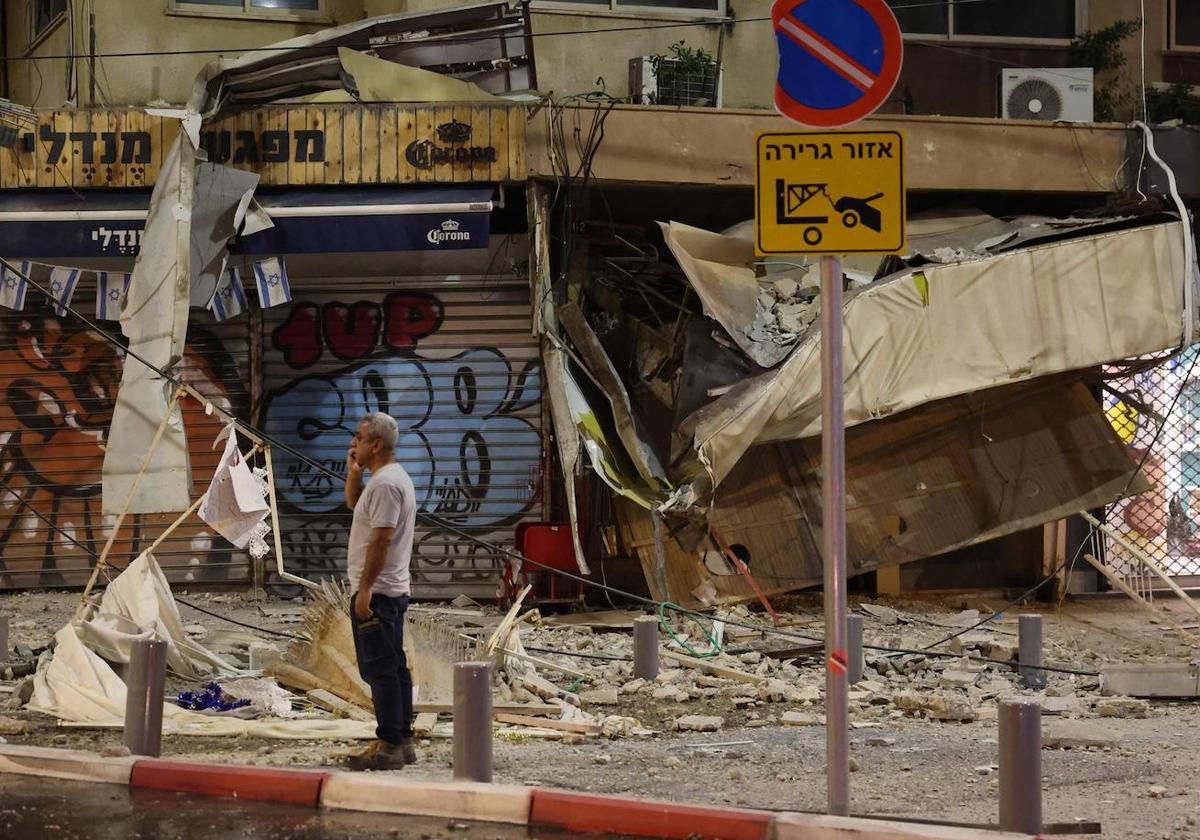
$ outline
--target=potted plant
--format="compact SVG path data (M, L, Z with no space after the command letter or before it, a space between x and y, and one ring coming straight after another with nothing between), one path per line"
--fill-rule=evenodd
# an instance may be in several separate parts
M657 96L653 102L663 105L697 105L716 106L719 75L719 68L711 53L701 48L686 47L685 41L681 40L671 45L667 53L650 56L650 64L657 80Z

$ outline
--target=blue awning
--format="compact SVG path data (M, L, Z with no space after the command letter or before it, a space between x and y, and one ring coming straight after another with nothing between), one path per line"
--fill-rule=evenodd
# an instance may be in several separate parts
M255 196L276 224L273 228L233 240L230 253L251 255L469 249L487 247L494 188L487 186L437 187L259 190ZM150 195L149 191L106 191L71 192L27 191L0 193L0 255L33 259L135 256L140 246Z

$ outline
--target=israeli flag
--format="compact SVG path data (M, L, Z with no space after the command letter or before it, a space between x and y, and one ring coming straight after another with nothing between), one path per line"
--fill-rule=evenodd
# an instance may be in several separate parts
M60 317L65 316L81 275L81 270L76 268L60 267L55 267L51 269L49 289L54 303L54 313Z
M132 275L128 273L106 272L98 272L98 278L96 308L96 319L101 320L119 320L124 297L129 287Z
M290 302L292 298L288 279L282 259L276 257L256 262L254 267L260 304L263 308L267 308Z
M218 283L209 307L218 321L223 321L236 316L245 311L247 307L245 294L238 270L230 266Z
M30 261L22 261L20 265L20 274L11 271L6 267L0 266L0 306L19 311L23 310L27 289L27 282L25 278L29 276L31 269Z

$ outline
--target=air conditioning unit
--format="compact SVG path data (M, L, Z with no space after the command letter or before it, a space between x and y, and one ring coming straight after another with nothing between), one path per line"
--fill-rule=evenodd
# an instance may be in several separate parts
M1033 120L1087 122L1094 121L1094 72L1092 68L1021 68L1003 70L1001 74L999 110L1002 118Z
M723 70L714 63L706 72L677 72L678 62L667 59L659 60L657 74L652 58L647 55L629 59L629 80L630 102L637 104L652 104L686 106L723 107Z

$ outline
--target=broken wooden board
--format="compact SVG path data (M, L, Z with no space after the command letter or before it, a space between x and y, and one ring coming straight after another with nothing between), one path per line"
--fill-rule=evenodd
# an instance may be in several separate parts
M504 713L519 714L539 716L556 716L562 714L562 706L554 704L522 703L509 703L493 702L493 714ZM417 702L413 705L414 713L419 714L423 712L452 715L454 708L453 703Z
M376 720L373 713L364 709L358 705L347 701L323 689L315 689L307 693L307 698L316 705L339 716L363 722L372 722Z
M413 732L418 737L426 738L431 736L437 723L438 714L430 712L423 712L416 715L413 725Z
M542 623L547 626L556 627L563 627L586 626L596 628L626 630L632 630L632 622L646 613L630 610L602 610L597 611L547 616L543 618Z
M758 685L766 682L768 678L728 667L709 660L705 660L668 650L660 652L660 657L672 660L682 665L700 670L710 675L747 683Z
M506 713L496 713L494 717L496 721L507 724L553 729L562 731L587 735L601 735L601 726L597 723L539 718L525 715Z

